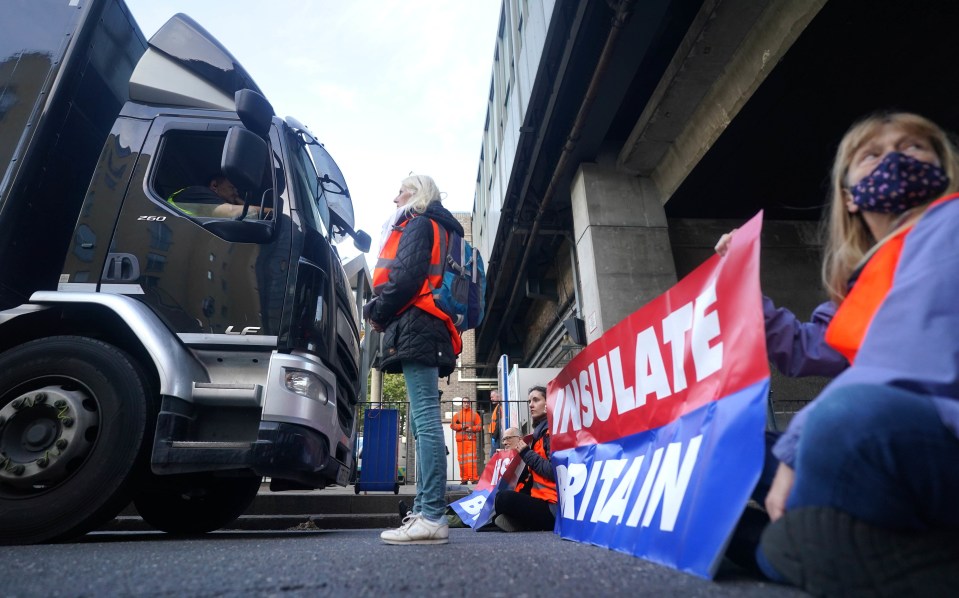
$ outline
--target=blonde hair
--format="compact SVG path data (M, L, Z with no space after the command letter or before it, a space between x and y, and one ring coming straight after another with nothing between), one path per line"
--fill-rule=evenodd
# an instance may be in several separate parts
M848 188L846 177L854 154L864 144L871 139L886 125L893 125L929 141L940 161L941 165L949 179L949 185L942 195L959 190L959 153L944 131L933 122L917 114L901 112L881 112L870 115L854 124L846 133L839 145L833 166L831 178L831 204L824 225L825 244L822 271L823 284L831 300L838 304L845 298L849 279L857 267L873 248L881 243L883 239L874 239L865 221L859 213L849 213L844 193ZM925 209L926 205L915 208L905 215L905 219L913 219Z
M441 196L436 184L432 178L426 175L411 175L403 180L400 188L410 191L412 195L405 206L408 212L415 212L420 215L425 212L431 203L441 201Z

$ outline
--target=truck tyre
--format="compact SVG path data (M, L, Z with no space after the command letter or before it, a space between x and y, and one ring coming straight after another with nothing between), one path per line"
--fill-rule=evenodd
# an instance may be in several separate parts
M166 476L155 476L153 486L135 497L134 504L144 521L159 530L176 535L190 535L201 534L220 529L234 521L247 510L255 498L260 486L262 477L216 477L209 473Z
M149 383L140 367L124 351L101 341L79 336L58 336L29 342L0 354L0 544L25 544L68 539L83 534L115 516L130 501L136 476L146 468L151 424L156 420Z

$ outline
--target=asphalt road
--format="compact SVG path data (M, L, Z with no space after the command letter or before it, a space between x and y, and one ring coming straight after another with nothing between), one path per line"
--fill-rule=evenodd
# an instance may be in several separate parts
M0 547L0 593L4 596L378 596L406 595L415 596L551 597L654 596L793 596L805 595L795 590L721 571L718 581L709 581L606 549L565 541L551 533L503 533L453 529L448 546L386 546L379 541L379 530L254 532L219 532L195 539L176 539L161 533L92 533L78 543L19 547Z

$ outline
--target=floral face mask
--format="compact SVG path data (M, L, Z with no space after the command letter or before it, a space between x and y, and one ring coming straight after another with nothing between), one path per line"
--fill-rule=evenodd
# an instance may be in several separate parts
M936 199L947 188L949 181L944 169L934 164L918 160L899 152L890 152L869 175L865 177L850 190L854 203L866 211L897 214Z

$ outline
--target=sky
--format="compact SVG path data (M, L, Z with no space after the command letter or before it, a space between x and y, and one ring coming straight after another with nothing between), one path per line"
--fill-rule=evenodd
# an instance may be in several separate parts
M125 0L147 39L178 11L189 15L228 48L262 89L280 117L292 116L308 126L331 154L345 176L353 200L357 226L372 235L374 253L383 221L394 212L393 202L402 179L411 173L431 175L445 196L444 205L452 211L471 212L492 70L494 45L501 6L501 0ZM358 253L348 241L341 244L341 253L349 257Z

